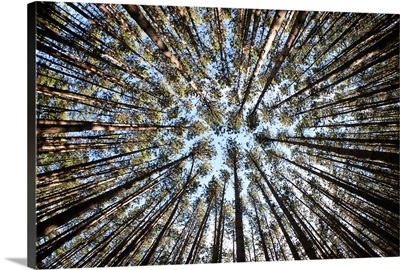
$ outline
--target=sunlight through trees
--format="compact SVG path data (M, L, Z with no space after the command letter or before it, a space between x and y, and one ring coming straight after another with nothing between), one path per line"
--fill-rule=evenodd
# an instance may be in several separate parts
M38 2L36 8L36 131L37 141L36 188L37 266L41 268L90 267L211 263L399 256L399 15L297 11L78 3L60 3Z

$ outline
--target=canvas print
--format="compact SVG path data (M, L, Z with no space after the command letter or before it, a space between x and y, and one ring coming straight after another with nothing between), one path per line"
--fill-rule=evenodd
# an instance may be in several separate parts
M95 3L75 2L36 2L29 5L30 71L30 130L31 173L29 178L30 196L30 265L39 268L67 268L257 262L272 261L357 258L399 256L399 15L292 10L281 10Z

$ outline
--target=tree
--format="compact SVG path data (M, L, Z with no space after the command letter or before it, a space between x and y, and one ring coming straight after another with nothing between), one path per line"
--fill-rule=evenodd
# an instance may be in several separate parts
M239 149L239 147L235 141L230 140L226 146L227 160L227 164L231 167L233 171L234 184L234 188L235 220L235 226L236 244L237 258L237 262L246 262L245 247L244 239L243 218L243 207L242 200L240 194L242 188L241 185L241 181L238 175L238 171L240 167L240 160L242 155Z
M380 14L189 7L75 3L36 3L36 47L33 53L36 63L35 110L28 113L35 115L37 160L30 184L36 186L35 201L28 202L36 207L36 268L51 268L183 264L392 256L399 256L399 115L398 106L399 92L399 16L395 14Z

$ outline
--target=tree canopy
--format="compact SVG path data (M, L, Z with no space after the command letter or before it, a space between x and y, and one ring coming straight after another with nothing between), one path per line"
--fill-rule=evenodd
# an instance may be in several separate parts
M36 10L36 190L37 266L41 268L126 266L321 259L399 256L399 15L310 11L75 3L38 2Z

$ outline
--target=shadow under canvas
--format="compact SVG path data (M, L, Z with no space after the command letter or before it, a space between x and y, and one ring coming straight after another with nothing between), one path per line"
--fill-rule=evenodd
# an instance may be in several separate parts
M4 258L7 260L15 263L19 265L26 266L27 266L27 258Z

